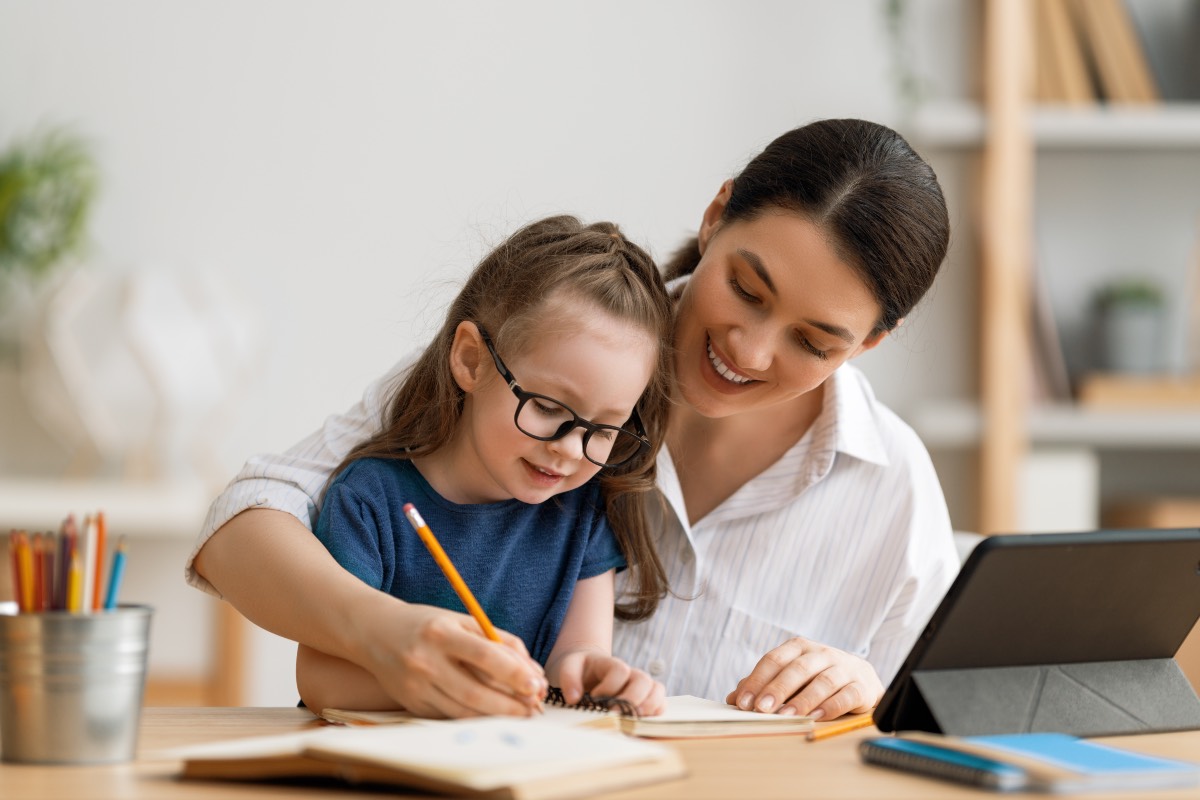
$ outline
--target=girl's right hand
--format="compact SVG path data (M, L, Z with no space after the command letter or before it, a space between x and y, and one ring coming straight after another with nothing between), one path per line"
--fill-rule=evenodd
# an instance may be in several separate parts
M405 603L392 600L377 611L378 619L363 621L369 625L361 641L367 642L362 663L373 673L385 691L412 714L430 718L454 718L487 715L530 716L540 705L548 686L542 667L528 655L522 640L506 632L498 631L503 643L487 640L477 622L469 615L430 606Z

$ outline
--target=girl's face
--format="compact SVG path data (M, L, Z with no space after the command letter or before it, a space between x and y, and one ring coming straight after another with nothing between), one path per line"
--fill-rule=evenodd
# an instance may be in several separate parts
M623 426L649 382L658 356L658 343L649 332L610 315L589 303L573 300L554 303L523 352L497 351L521 389L559 400L578 415L594 423ZM532 505L583 485L602 468L583 457L584 428L576 428L558 441L539 441L518 430L514 418L518 402L481 340L469 357L474 363L457 434L456 484L462 495L448 498L460 503L482 503L515 498ZM467 322L460 326L459 335L469 337L474 326Z
M817 388L841 363L877 345L885 334L869 336L881 313L878 302L855 270L841 259L825 239L820 228L798 214L778 210L753 220L720 223L721 194L707 212L700 234L701 260L678 303L675 336L677 381L684 400L703 417L718 418L786 403Z

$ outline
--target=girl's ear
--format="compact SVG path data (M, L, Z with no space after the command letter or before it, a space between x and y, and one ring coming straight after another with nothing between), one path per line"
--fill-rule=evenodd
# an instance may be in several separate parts
M462 321L456 328L449 355L451 373L461 390L468 393L474 391L482 381L481 366L486 366L485 359L490 358L478 329L472 321Z
M699 232L698 239L699 251L703 255L708 242L719 227L723 213L731 197L733 185L733 179L728 179L722 185L716 196L705 210Z

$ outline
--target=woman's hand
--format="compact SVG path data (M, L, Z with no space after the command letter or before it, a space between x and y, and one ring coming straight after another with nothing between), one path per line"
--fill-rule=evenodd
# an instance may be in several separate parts
M548 685L540 665L529 657L520 639L506 632L498 631L504 643L496 643L484 637L478 624L470 616L431 606L408 604L387 597L390 602L374 611L378 618L369 621L373 635L360 640L366 642L362 662L376 678L385 692L404 708L418 716L434 718L454 718L494 714L528 716L539 706Z
M620 659L595 650L581 649L564 654L557 660L550 663L550 672L555 678L568 705L577 703L585 692L595 697L615 697L625 700L642 716L654 716L665 711L665 687L642 670L634 669Z
M788 715L809 715L819 719L833 719L847 713L864 713L870 711L882 697L883 687L875 670L867 661L844 651L796 636L770 651L726 698L727 702L743 709Z

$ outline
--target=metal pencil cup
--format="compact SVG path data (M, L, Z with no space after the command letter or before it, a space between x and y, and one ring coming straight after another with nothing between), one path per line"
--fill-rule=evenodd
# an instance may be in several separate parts
M76 764L130 761L135 754L143 700L151 607L130 605L90 614L75 614L62 611L0 615L0 751L7 762Z

